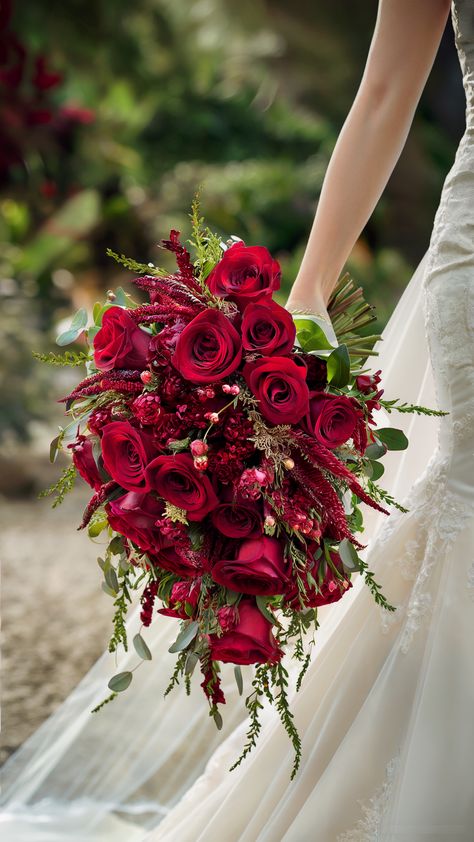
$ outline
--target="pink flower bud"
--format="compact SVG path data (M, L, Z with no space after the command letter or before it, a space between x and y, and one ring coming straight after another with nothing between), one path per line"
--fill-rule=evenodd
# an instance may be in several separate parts
M269 527L270 528L275 526L276 522L275 518L271 515L267 515L265 518L265 522L264 523L265 527Z
M208 458L206 455L202 455L197 457L194 459L194 467L199 471L204 471L207 469L208 465Z
M328 584L328 589L331 593L332 592L337 589L337 584L332 579Z
M151 372L149 370L145 370L141 372L140 378L142 382L146 385L150 383L152 376Z
M215 394L215 390L211 387L206 387L205 392L207 398L210 399L214 398L216 393Z
M206 412L204 416L211 424L215 424L219 422L219 417L218 413L214 412Z
M230 384L223 384L222 387L222 391L226 394L231 394L231 390L232 388Z
M208 447L207 443L200 439L196 439L191 442L190 446L190 450L193 457L197 457L205 455L208 451Z
M230 386L230 394L236 396L240 394L240 388L237 384Z

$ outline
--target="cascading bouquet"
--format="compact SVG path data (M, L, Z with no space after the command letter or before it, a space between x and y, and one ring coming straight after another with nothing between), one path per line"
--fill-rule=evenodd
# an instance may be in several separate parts
M408 442L401 430L377 427L372 412L378 408L440 415L434 410L382 399L380 373L362 368L378 335L362 338L356 333L376 317L346 274L339 284L328 306L339 344L331 344L318 318L293 316L272 298L280 283L280 266L263 246L248 246L234 236L225 243L204 225L196 198L192 208L194 262L175 230L160 245L176 255L177 271L172 273L113 254L121 263L142 274L132 282L148 294L150 303L137 304L121 290L94 306L92 327L83 309L57 341L65 346L84 333L89 351L39 357L55 364L86 364L88 375L64 401L72 422L52 442L51 459L65 446L72 451L72 463L53 487L59 503L78 473L95 490L81 523L93 538L104 532L109 542L99 563L105 577L101 587L114 599L115 613L110 652L128 644L124 618L134 590L140 590L142 628L150 625L156 613L176 617L181 629L169 651L178 655L168 691L183 679L189 692L192 671L199 665L203 690L218 728L223 724L219 708L225 701L220 682L221 662L234 664L237 684L242 694L241 664L256 664L251 691L246 700L250 718L247 740L236 766L255 744L260 728L259 714L264 696L275 704L295 749L294 775L300 761L301 745L288 700L287 653L302 662L297 689L310 662L311 630L318 630L317 607L339 600L351 587L352 572L361 572L378 605L393 611L357 550L363 547L356 536L363 528L361 502L388 514L382 503L400 506L377 482L383 473L381 458L388 449L404 449ZM134 672L116 674L108 683L112 693L97 709L128 687ZM138 656L149 661L153 655L140 632L132 640Z

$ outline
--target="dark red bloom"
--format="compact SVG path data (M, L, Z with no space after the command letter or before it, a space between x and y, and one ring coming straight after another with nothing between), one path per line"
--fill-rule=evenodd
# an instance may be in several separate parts
M240 336L228 318L218 310L212 309L207 309L194 318L184 329L178 339L172 359L172 363L184 378L194 383L210 383L222 379L232 373L240 364L242 353L242 348Z
M93 453L93 442L90 438L80 435L73 444L68 446L72 451L72 456L73 462L77 470L86 483L97 491L104 482L99 472Z
M329 448L335 448L345 443L353 434L359 419L359 416L351 400L344 395L335 395L325 392L315 392L310 395L308 415L304 424L320 443Z
M263 416L273 424L295 424L309 411L309 391L306 382L306 367L303 362L297 363L297 358L276 356L262 358L246 364L243 370L243 374L251 391L258 399L260 404L259 408Z
M209 640L211 648L211 655L213 659L236 664L274 663L280 660L283 654L272 633L272 625L262 614L253 599L242 599L238 607L239 619L232 630L225 632L220 638L216 635L210 635Z
M245 350L256 352L266 356L273 355L284 355L290 353L295 342L296 328L292 317L289 312L273 300L264 301L253 304L245 309L242 321L242 343Z
M95 364L99 370L107 371L116 368L133 369L140 370L146 368L150 335L137 326L125 308L115 306L110 308L103 314L102 326L93 339Z
M116 421L106 425L103 429L101 443L104 466L111 477L126 490L135 491L146 490L145 469L156 451L149 436L139 431L127 421Z
M275 595L284 593L288 583L288 566L284 559L282 543L276 539L264 535L252 540L244 540L240 546L235 559L217 561L212 568L212 578L218 583L234 591L247 594L266 595Z
M179 453L175 455L159 456L149 463L146 473L147 488L155 490L166 500L176 506L185 510L189 520L198 521L202 519L213 509L218 505L219 501L208 477L195 469L193 459L189 453Z
M231 538L255 538L262 534L263 526L261 507L254 502L250 501L233 500L231 499L226 502L222 502L215 508L211 514L211 519L214 526L224 535Z
M135 543L142 550L155 552L168 543L162 536L160 529L156 527L156 522L163 512L163 503L149 493L131 491L126 494L108 503L106 507L109 522L113 529Z
M228 248L221 259L208 276L207 283L212 293L218 296L230 299L238 303L241 308L264 297L271 297L273 292L280 288L281 270L279 263L273 259L267 248L260 246L248 247L241 241Z

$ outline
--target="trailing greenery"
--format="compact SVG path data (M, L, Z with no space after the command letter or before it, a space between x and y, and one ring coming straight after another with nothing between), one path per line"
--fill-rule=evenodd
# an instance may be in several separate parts
M402 413L415 413L420 415L435 416L445 416L451 414L447 411L437 410L418 405L405 402L398 404L398 399L390 400L385 400L380 398L378 401L384 409L390 414L394 409Z
M373 482L369 479L367 479L367 488L368 492L373 498L379 502L384 502L388 505L392 505L400 511L406 514L409 510L395 500L390 493Z
M77 474L76 468L72 462L71 464L64 468L60 478L48 488L40 492L38 496L41 498L56 494L55 498L51 508L55 508L62 503L65 497L73 488Z
M39 361L47 363L51 365L66 367L66 366L73 367L81 365L85 365L88 361L92 359L91 355L87 352L83 352L67 351L63 354L56 354L52 352L46 353L33 352L33 357Z

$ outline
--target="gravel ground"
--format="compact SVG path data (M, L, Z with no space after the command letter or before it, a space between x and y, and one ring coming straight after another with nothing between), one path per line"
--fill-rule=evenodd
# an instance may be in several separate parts
M49 501L33 499L2 503L0 515L0 533L3 579L2 598L3 654L2 723L3 738L1 753L2 761L34 731L68 694L106 646L111 628L112 602L101 590L101 575L96 560L101 551L84 532L77 532L77 526L88 498L88 489L84 486L72 492L58 508L52 510Z

